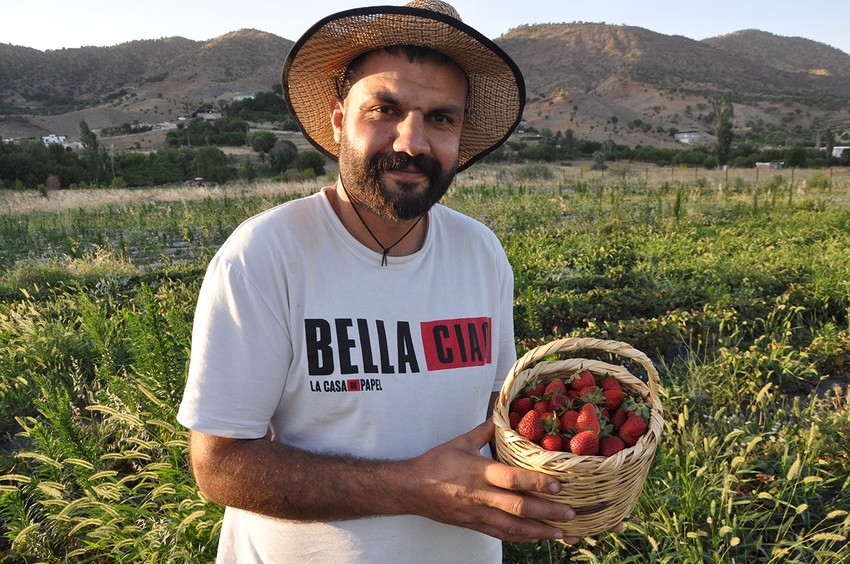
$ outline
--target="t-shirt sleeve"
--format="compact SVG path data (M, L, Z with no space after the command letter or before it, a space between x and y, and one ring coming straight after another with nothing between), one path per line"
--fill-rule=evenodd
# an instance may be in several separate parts
M292 347L285 323L274 314L262 292L245 274L238 264L216 256L210 264L199 294L193 327L192 346L187 382L177 419L188 428L216 436L244 439L260 438L266 435L271 417L279 403L292 357Z

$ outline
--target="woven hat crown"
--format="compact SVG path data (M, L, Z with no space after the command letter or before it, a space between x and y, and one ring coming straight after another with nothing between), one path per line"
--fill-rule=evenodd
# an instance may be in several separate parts
M440 0L413 0L404 6L382 6L353 9L328 16L315 24L293 46L285 61L282 76L283 91L288 105L306 138L322 152L334 159L338 158L339 147L335 141L328 111L329 100L340 93L340 85L351 62L361 55L384 47L410 45L433 49L455 61L466 73L468 84L467 113L464 118L458 157L458 169L463 170L502 144L518 125L525 102L525 87L522 75L515 63L500 47L463 22L455 9L449 4Z
M404 5L409 8L415 8L428 10L444 14L460 21L461 18L457 11L449 4L440 0L413 0Z

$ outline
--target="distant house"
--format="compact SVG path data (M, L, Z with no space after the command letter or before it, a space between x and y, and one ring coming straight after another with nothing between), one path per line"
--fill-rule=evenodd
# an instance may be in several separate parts
M206 112L198 113L196 116L208 121L212 121L217 120L221 118L221 112L214 112L210 111Z
M846 151L850 152L850 146L835 146L834 148L833 146L832 156L835 158L841 158L844 152Z
M238 94L240 95L236 95L233 97L233 101L237 102L247 100L251 100L255 98L255 96L253 95L248 95Z
M62 135L50 134L51 135L42 136L42 141L44 145L59 144L66 146L66 136Z
M703 136L701 132L697 131L688 131L684 132L676 133L674 137L676 141L680 142L684 144L697 144L702 140Z
M781 170L784 166L784 162L756 162L756 168L763 170Z

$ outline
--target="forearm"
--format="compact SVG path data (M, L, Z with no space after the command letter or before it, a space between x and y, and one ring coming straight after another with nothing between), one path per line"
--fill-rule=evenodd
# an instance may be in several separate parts
M557 493L561 484L553 477L501 464L481 455L480 450L493 438L494 426L491 420L474 429L415 458L402 461L372 461L314 454L266 440L234 440L191 432L190 446L195 477L204 494L217 503L279 518L307 521L328 521L386 515L409 514L475 530L504 540L519 542L545 538L563 538L561 530L540 521L573 519L575 511L559 503L521 494L528 491Z
M228 440L192 432L191 441L192 463L196 478L204 494L217 503L279 518L308 521L325 521L407 513L406 489L411 481L409 469L410 462L378 461L312 453L263 439L253 440Z

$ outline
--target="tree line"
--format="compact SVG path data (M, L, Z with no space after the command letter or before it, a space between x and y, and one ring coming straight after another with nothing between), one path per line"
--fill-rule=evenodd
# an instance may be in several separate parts
M60 145L46 145L35 139L16 144L0 143L0 188L34 189L41 188L153 186L179 182L199 177L219 184L238 178L252 180L259 177L304 178L324 174L325 158L314 150L300 152L295 144L269 131L251 131L251 123L273 123L278 130L298 131L297 124L284 105L278 86L276 91L258 93L253 97L226 105L217 120L205 119L205 114L214 110L211 103L197 109L188 121L178 123L176 128L166 134L167 147L148 153L134 151L120 152L109 151L84 121L80 122L80 151L74 151ZM839 159L831 157L835 137L826 132L826 150L796 145L785 147L760 147L748 142L735 143L732 128L733 107L727 95L712 100L714 108L712 117L716 139L715 144L668 148L617 144L611 140L600 142L578 138L571 129L565 132L528 128L486 157L489 162L566 162L576 159L591 159L595 168L604 168L609 161L632 161L650 163L662 166L716 167L726 165L751 169L758 162L782 162L787 167L820 167L850 164L850 150ZM249 146L257 153L258 159L231 162L219 147ZM120 126L106 132L125 130Z
M249 122L271 122L281 129L297 131L297 126L277 92L260 92L252 98L232 103L225 107L219 120L205 120L203 114L213 109L210 104L197 109L189 121L178 123L177 128L165 134L167 147L153 152L126 151L116 152L107 148L85 121L80 122L80 149L76 151L58 144L46 145L37 139L26 140L18 144L0 143L0 188L32 189L36 188L50 190L73 187L96 187L153 186L180 182L196 178L221 183L238 178L254 179L260 176L294 178L306 178L324 174L325 160L317 151L299 151L295 144L267 131L251 133ZM244 160L240 165L230 161L220 147L251 145L259 155L259 165ZM135 125L107 129L106 134L138 129Z

